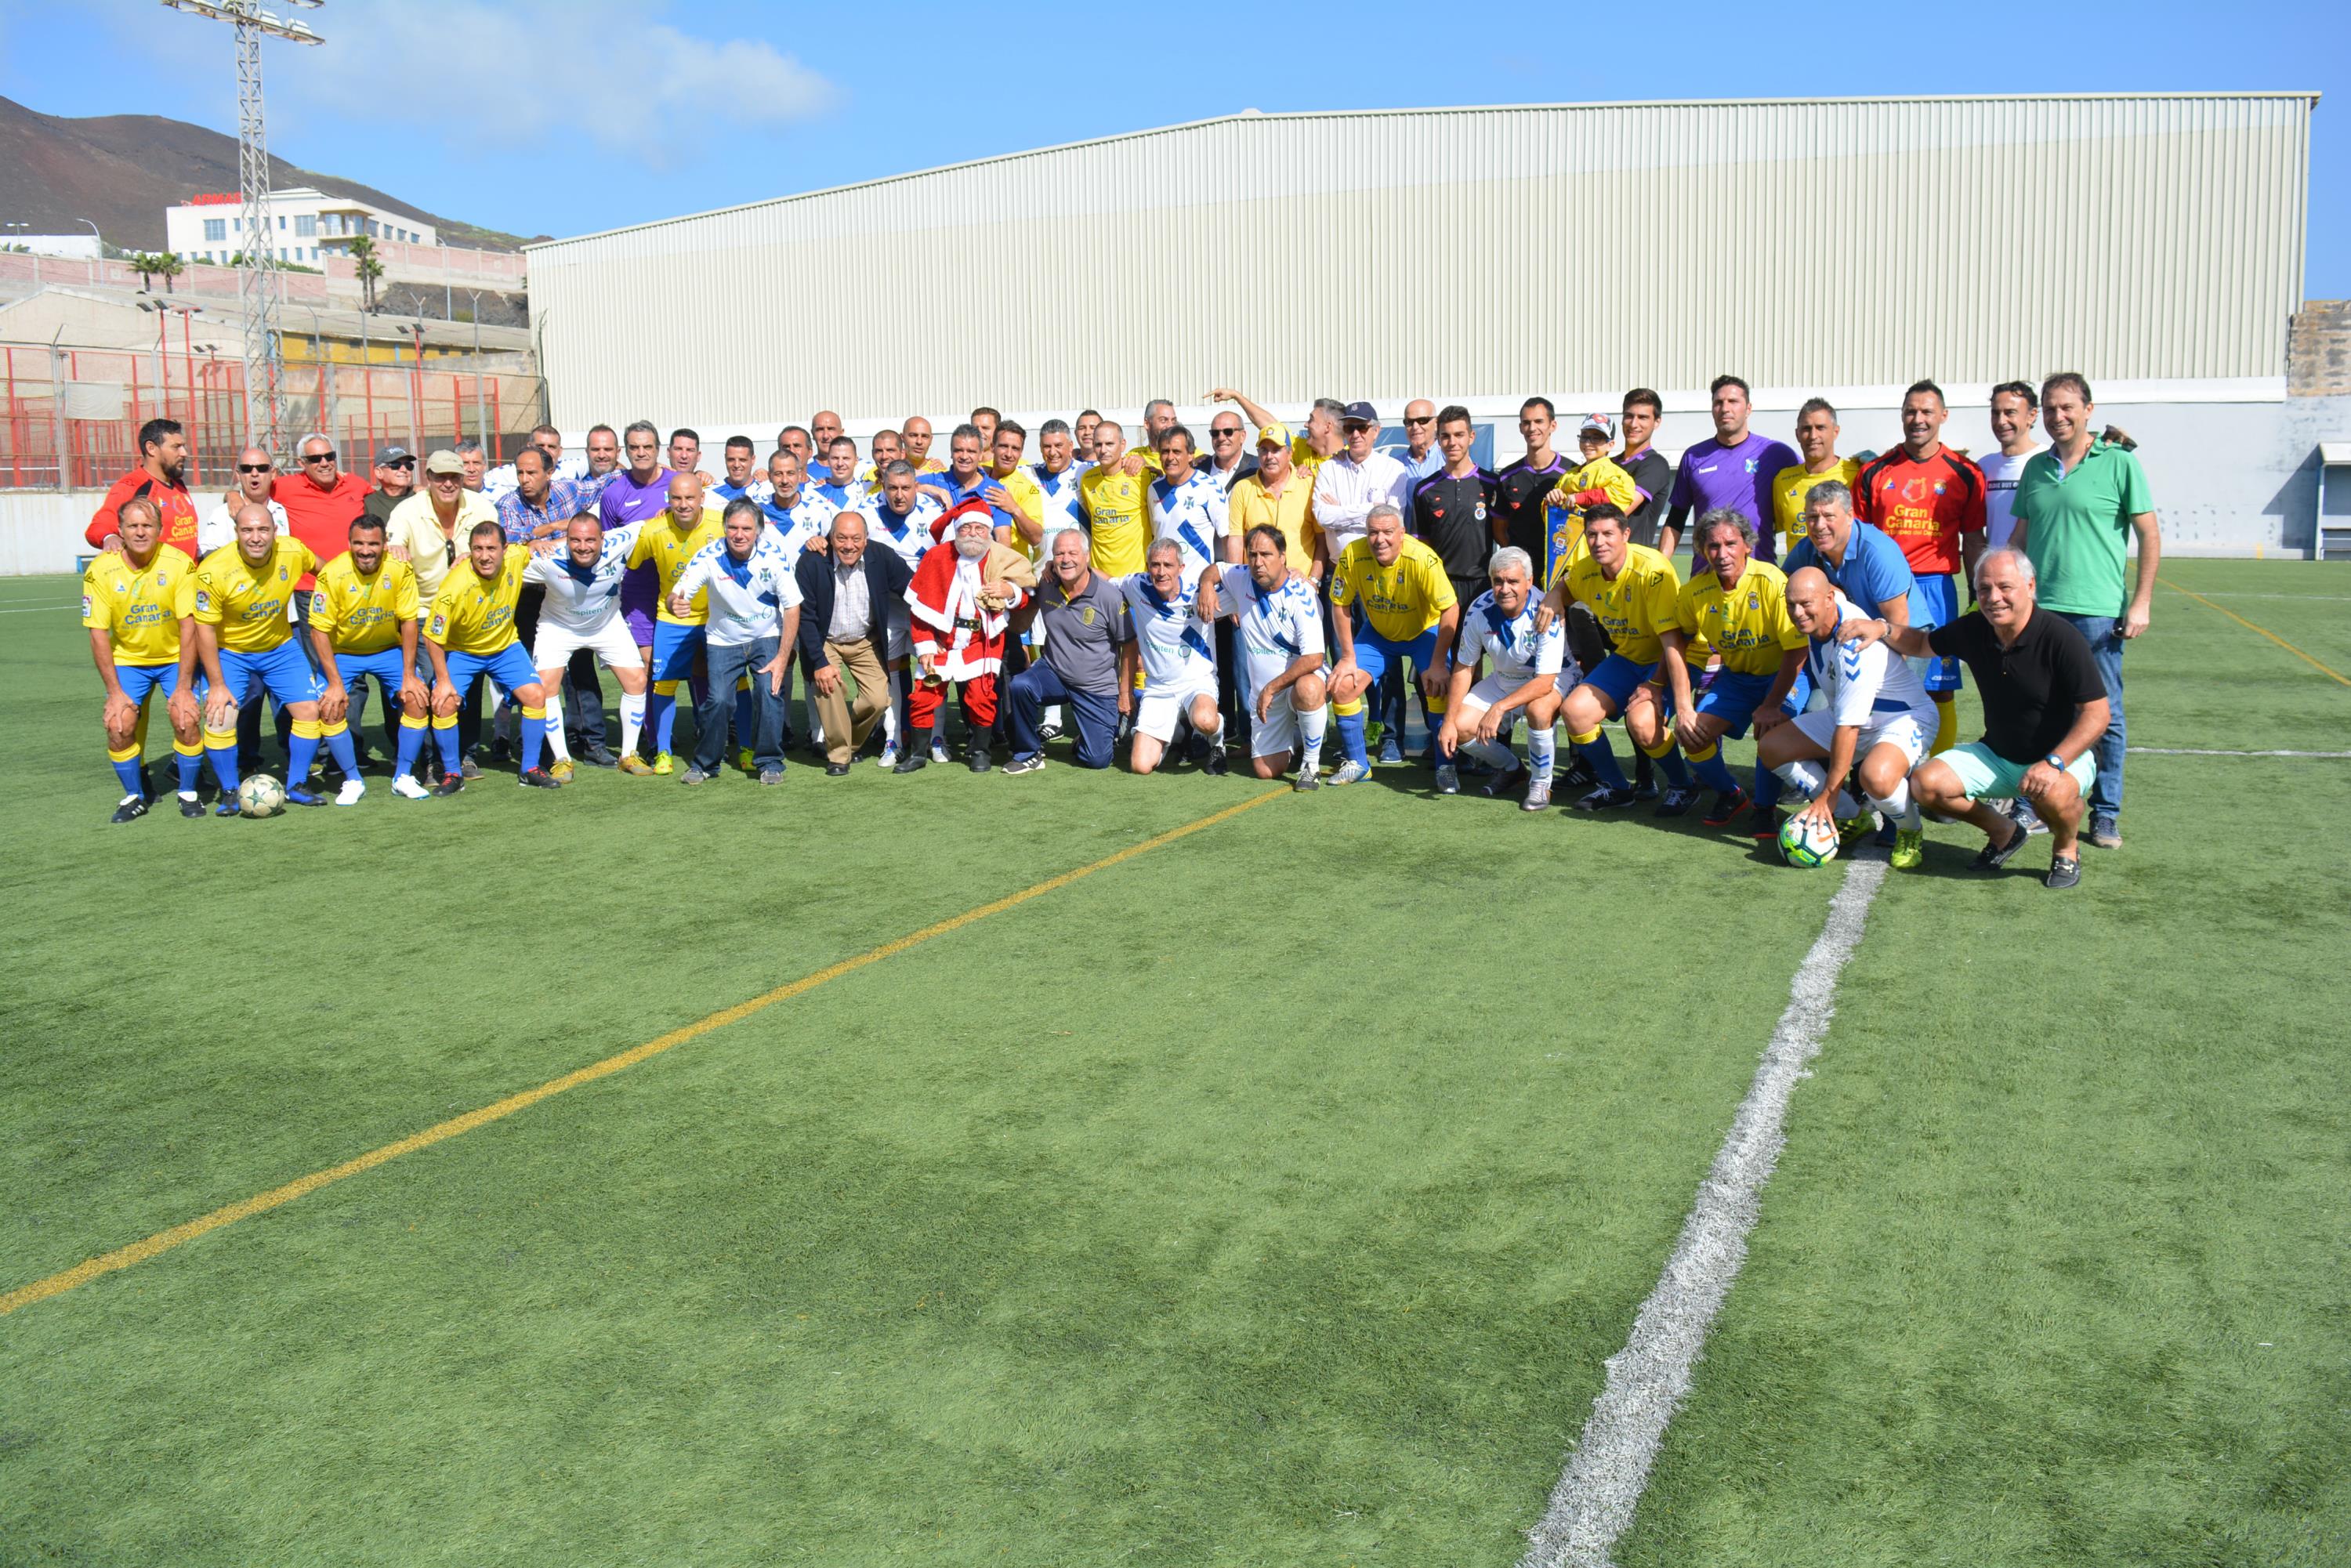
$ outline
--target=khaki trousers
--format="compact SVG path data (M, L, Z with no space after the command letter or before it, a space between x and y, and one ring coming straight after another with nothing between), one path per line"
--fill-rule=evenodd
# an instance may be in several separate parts
M889 704L889 677L880 652L871 639L827 640L824 647L830 667L846 677L831 695L816 689L817 710L824 728L828 762L847 765L865 741ZM853 719L849 687L855 687Z

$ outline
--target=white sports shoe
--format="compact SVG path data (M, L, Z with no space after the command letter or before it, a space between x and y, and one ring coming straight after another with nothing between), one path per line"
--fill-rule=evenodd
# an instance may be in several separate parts
M340 788L335 801L338 806L354 806L366 794L366 787L362 779L346 779Z
M430 798L430 792L411 775L402 774L394 779L392 785L392 791L402 798L411 800L423 800Z
M947 747L944 739L935 735L932 742L930 755L932 762L944 763L951 760Z
M899 759L898 749L894 744L886 744L876 760L876 766L885 770L893 769Z
M1342 787L1361 781L1370 777L1370 768L1364 763L1349 759L1328 779L1329 784L1334 787Z

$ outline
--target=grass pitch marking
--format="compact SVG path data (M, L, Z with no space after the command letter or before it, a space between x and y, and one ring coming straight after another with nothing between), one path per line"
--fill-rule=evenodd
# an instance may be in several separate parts
M1784 1146L1783 1121L1794 1087L1821 1047L1833 1014L1836 982L1863 936L1867 912L1887 872L1886 861L1852 862L1818 936L1792 979L1791 998L1657 1283L1641 1308L1625 1347L1607 1362L1607 1377L1543 1516L1531 1531L1520 1568L1605 1568L1614 1546L1631 1523L1667 1428L1690 1386L1693 1369L1716 1315L1745 1260L1747 1237L1760 1216L1761 1191Z
M2125 749L2130 754L2200 757L2320 758L2351 758L2351 751L2267 750L2243 750L2165 747L2129 746Z
M2158 576L2158 580L2162 585L2199 602L2253 632L2308 664L2342 685L2351 688L2351 678L2337 671L2292 643L2210 599Z
M649 1041L296 1180L243 1199L0 1295L0 1316L73 1290L106 1274L140 1264L233 1223L284 1206L335 1183L514 1114L547 1099L621 1071L828 983L1218 824L1291 792L1286 787L1265 792L1013 894L911 933L667 1032Z

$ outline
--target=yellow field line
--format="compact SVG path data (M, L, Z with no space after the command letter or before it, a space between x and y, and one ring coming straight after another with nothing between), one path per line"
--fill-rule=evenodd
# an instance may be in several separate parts
M2337 671L2268 630L2239 615L2204 596L2185 589L2165 578L2158 576L2158 582L2213 610L2262 636L2310 664L2339 684L2351 688L2351 678Z
M106 1274L145 1261L233 1223L283 1206L349 1177L499 1120L560 1093L633 1067L670 1050L859 970L1225 821L1290 792L1285 789L1266 792L1013 894L907 935L681 1027L635 1047L321 1170L201 1216L1 1295L0 1316L68 1291Z

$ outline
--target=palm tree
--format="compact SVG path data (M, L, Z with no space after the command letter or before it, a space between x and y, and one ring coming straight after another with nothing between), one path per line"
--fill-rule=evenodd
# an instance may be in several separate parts
M376 255L376 249L371 236L361 234L350 239L346 250L356 264L356 272L362 289L363 311L373 312L376 308L376 282L383 277L383 268Z
M160 271L159 258L152 253L139 251L131 253L125 259L125 264L140 277L141 292L148 291L151 277Z
M166 280L167 293L176 293L174 279L183 272L184 267L179 256L173 253L160 253L148 257L155 265L152 269L156 274L163 277Z

